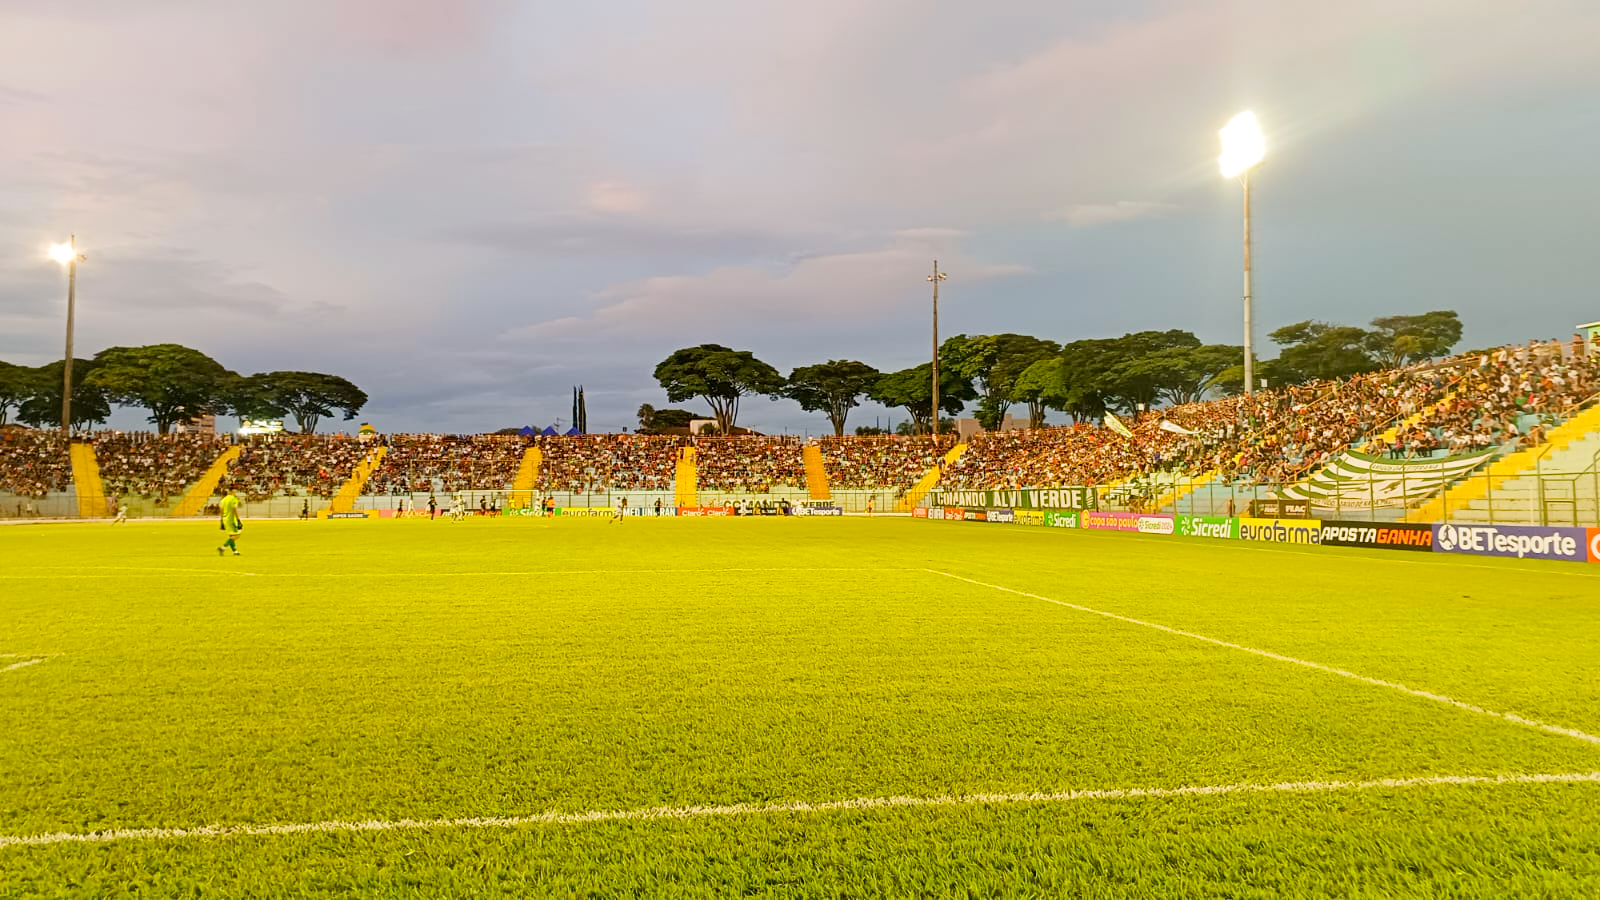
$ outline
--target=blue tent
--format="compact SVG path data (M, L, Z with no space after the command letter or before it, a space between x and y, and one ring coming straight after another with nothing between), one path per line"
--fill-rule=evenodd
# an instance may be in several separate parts
M535 436L538 432L530 426L524 426L519 432L520 436L527 437Z
M548 426L540 433L544 436L558 436L559 433L555 430L553 426Z
M565 436L579 436L581 433L578 428L574 426L567 432L566 432Z

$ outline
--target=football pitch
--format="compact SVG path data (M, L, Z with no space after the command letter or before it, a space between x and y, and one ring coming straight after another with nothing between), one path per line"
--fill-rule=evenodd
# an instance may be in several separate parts
M305 896L1297 896L1600 896L1600 580L1584 566L898 519L644 519L596 520L249 522L237 557L218 558L214 523L0 527L0 895Z

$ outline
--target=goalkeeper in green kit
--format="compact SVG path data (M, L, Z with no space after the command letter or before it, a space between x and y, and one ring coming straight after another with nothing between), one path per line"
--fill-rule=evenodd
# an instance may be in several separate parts
M225 555L230 549L235 556L241 555L236 542L242 529L242 522L239 511L240 507L240 501L231 486L221 501L220 510L220 529L226 532L228 538L223 545L217 548L219 555Z

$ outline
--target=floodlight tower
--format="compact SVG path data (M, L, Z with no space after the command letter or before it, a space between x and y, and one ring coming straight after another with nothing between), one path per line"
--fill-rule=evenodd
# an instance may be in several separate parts
M1244 359L1244 390L1247 395L1254 390L1253 364L1253 313L1251 243L1250 173L1264 158L1264 138L1253 112L1245 111L1235 116L1219 132L1222 144L1219 166L1224 177L1239 179L1243 189L1243 263Z
M51 259L67 267L68 281L65 357L63 363L62 428L64 436L70 441L71 435L71 415L73 340L75 305L75 276L77 263L87 258L75 249L75 234L65 243L52 244L48 253Z
M939 347L938 314L939 283L947 279L947 275L941 272L935 259L932 272L927 280L932 283L933 299L933 335L931 372L932 380L931 391L932 409L931 436L936 439L938 434L940 413L939 404Z

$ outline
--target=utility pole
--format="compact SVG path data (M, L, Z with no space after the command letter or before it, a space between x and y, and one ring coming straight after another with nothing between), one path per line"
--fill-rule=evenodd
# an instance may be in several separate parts
M933 284L932 325L932 380L931 391L932 407L931 434L936 440L939 430L940 407L939 388L939 340L938 317L939 283L947 279L947 275L940 271L936 260L934 260L932 273L927 280Z

